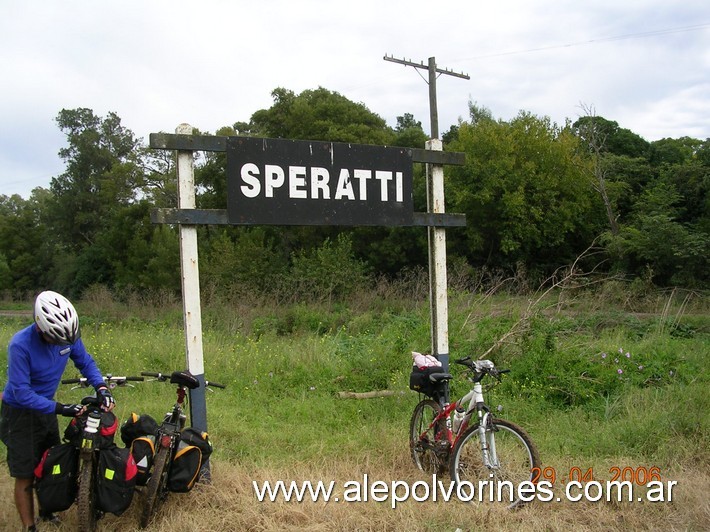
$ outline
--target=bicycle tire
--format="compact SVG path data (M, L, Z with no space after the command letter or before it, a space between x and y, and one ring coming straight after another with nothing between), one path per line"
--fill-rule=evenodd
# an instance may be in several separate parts
M79 486L77 498L78 530L81 532L95 532L97 517L95 506L95 487L94 462L93 455L91 459L81 459L81 467L78 480Z
M446 459L442 459L448 445L448 441L440 439L444 428L443 424L437 423L430 432L426 430L442 409L436 401L429 399L425 399L416 405L410 421L409 441L410 445L410 456L419 470L432 474L439 474L445 471L448 464Z
M491 419L491 428L486 431L487 438L491 433L494 439L499 466L489 467L483 463L483 456L478 435L478 423L468 428L456 443L452 452L449 465L451 480L458 484L465 481L471 483L473 489L479 491L474 498L481 502L509 502L508 507L512 509L521 505L525 502L517 497L517 489L521 482L533 480L534 468L540 468L540 460L538 450L525 430L510 421L499 419ZM485 484L479 483L486 480Z
M160 447L153 463L153 471L146 487L146 495L141 517L141 528L146 528L149 524L152 518L157 512L161 504L167 493L167 482L168 462L172 454L172 448L168 447Z

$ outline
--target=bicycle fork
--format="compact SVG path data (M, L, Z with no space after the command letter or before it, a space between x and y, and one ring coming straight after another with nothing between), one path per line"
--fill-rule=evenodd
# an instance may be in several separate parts
M494 430L490 424L490 413L485 406L483 399L482 386L480 382L474 384L473 392L474 394L473 400L478 416L478 426L477 430L483 459L483 464L490 470L498 469L500 465L497 455L495 441Z

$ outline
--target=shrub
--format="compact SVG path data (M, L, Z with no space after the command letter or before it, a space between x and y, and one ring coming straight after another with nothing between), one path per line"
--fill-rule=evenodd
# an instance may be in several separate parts
M288 290L296 299L303 298L323 302L340 301L359 289L363 288L368 285L370 278L366 263L355 258L350 237L341 233L334 242L328 238L320 247L307 251L300 251L293 255L291 271L287 277Z

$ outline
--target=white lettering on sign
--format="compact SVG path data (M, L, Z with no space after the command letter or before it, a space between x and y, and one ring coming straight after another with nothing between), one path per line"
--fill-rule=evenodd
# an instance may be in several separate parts
M390 201L390 185L394 180L395 201L399 203L404 202L403 183L403 173L381 170L353 169L352 172L346 168L340 169L336 184L332 182L328 169L320 167L289 166L286 170L278 165L264 164L263 174L255 163L246 163L241 167L240 176L243 183L240 187L241 193L248 198L255 198L262 194L267 198L273 198L276 190L284 186L288 175L288 183L285 188L290 199L319 199L352 200L368 201L368 182L372 181L379 182L379 186L369 190L379 192L379 198L370 198L386 202ZM331 194L333 183L335 191Z
M257 165L250 163L244 164L241 169L241 175L242 181L247 185L242 185L241 189L243 196L250 198L254 198L258 196L260 192L261 186L258 176L259 171Z
M359 199L363 200L367 200L367 180L371 178L371 171L367 170L360 170L356 169L354 172L354 177L359 180Z
M265 164L265 176L264 185L265 197L269 198L273 198L273 190L282 186L285 181L285 174L283 169L280 166Z
M306 182L306 168L301 166L289 166L289 197L294 198L308 198L307 191L305 190Z
M326 168L315 167L311 169L311 199L319 199L322 192L322 199L330 199L330 190L328 186L329 180L329 174Z
M340 176L338 182L334 199L339 200L344 198L342 197L346 197L351 200L355 199L351 181L349 173L347 169L342 169L340 172Z

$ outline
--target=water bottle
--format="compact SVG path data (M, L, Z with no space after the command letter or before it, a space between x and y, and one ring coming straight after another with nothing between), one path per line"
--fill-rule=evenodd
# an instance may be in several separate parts
M457 434L463 420L465 416L465 409L460 406L457 406L454 413L453 420L452 428L454 434Z

